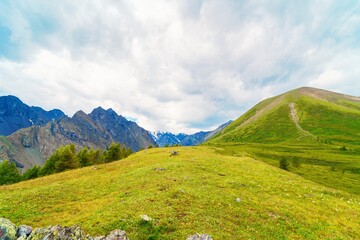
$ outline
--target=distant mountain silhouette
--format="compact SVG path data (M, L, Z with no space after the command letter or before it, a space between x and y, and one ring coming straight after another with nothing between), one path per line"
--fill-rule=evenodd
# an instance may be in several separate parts
M23 103L21 100L14 96L2 96L0 99L0 134L5 136L9 135L22 128L31 127L29 126L35 125L40 126L45 124L52 120L57 120L65 115L61 110L55 109L50 111L46 111L39 107L31 107Z

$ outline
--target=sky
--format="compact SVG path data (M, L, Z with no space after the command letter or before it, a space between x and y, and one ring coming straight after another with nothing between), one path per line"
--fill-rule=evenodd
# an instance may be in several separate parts
M235 119L263 99L303 86L315 87L360 97L360 1L304 0L298 1L278 0L264 1L250 0L101 0L0 0L0 95L15 95L28 105L39 106L48 110L56 108L63 110L70 117L79 109L88 113L97 107L110 108L148 130L193 133L200 130L211 130L231 119Z

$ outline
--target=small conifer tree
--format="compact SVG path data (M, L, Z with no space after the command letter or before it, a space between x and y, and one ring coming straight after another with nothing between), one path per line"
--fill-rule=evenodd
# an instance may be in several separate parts
M0 185L9 184L15 183L20 181L21 179L21 177L19 173L15 164L14 163L7 160L6 160L1 163L0 164Z
M38 177L39 177L41 168L38 166L36 165L26 171L22 176L22 180L27 180L34 179Z

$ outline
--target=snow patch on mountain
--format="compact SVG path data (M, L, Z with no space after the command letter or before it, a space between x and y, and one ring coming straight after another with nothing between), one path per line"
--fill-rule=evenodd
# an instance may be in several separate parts
M168 146L177 145L188 146L192 146L200 144L207 140L216 134L232 122L230 121L212 131L207 131L205 132L203 131L192 134L189 135L184 133L174 134L170 132L161 132L163 131L151 132L149 130L149 133L157 144L161 147Z

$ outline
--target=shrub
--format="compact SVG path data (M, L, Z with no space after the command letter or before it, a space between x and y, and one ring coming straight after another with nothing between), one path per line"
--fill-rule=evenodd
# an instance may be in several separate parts
M283 158L281 158L279 162L279 166L281 169L286 170L288 171L289 169L289 161L288 163L287 159Z
M347 148L345 146L341 146L343 147L340 147L340 151L347 151Z

